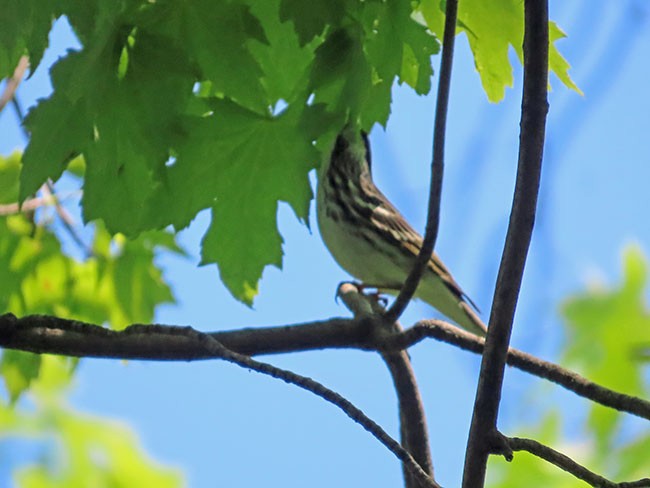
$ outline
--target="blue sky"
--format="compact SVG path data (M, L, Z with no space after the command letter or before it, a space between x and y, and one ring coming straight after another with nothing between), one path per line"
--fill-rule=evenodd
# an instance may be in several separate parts
M585 94L578 96L553 79L539 212L517 313L513 345L551 360L564 338L557 311L562 299L594 282L614 283L620 275L621 250L635 242L648 254L650 241L648 221L650 168L650 99L647 95L650 5L643 0L551 2L551 15L570 36L557 44L572 66L570 73ZM85 360L80 368L70 402L81 411L122 419L134 427L147 451L157 460L183 469L189 487L238 486L363 486L400 487L401 471L396 459L368 434L332 406L306 392L272 379L220 362L181 364ZM516 165L522 69L515 67L515 85L500 105L487 103L464 37L459 38L454 68L441 227L437 250L462 286L487 316L506 228ZM336 284L347 278L322 245L313 217L311 232L296 221L291 211L283 205L278 217L285 244L284 270L267 269L253 310L233 300L221 284L215 266L197 268L198 245L210 217L204 213L179 238L194 256L190 260L163 255L158 258L179 300L179 306L161 306L155 319L161 323L191 325L205 331L316 320L348 313L333 300ZM413 347L411 354L426 406L438 481L447 487L459 484L479 362L478 358L434 341ZM371 134L375 180L416 228L424 228L434 104L433 97L419 97L407 88L395 87L393 110L387 130L378 128ZM264 360L314 378L344 395L397 438L396 399L385 367L376 354L352 351L323 351L268 357ZM534 421L545 406L560 400L573 408L582 404L561 391L542 397L530 388L538 383L517 372L507 370L500 426L509 434L523 421ZM26 107L49 93L47 66L75 42L63 23L57 26L41 69L20 88L19 96ZM0 153L25 146L11 109L0 114ZM420 303L411 304L402 321L405 326L435 312Z

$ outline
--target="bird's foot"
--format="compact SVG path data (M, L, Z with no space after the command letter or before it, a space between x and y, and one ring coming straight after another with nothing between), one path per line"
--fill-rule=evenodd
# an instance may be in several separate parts
M388 303L388 299L382 294L382 288L374 285L370 285L354 281L342 281L337 287L335 298L336 303L344 291L346 287L351 286L356 288L357 292L377 302L382 307L386 307Z

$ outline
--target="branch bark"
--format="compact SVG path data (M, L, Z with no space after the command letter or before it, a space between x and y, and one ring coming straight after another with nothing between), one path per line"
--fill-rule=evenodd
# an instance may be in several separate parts
M498 434L497 423L505 366L516 306L534 223L541 170L546 118L548 110L547 94L548 72L548 0L525 0L524 59L524 75L519 156L516 185L509 225L495 290L475 401L466 454L462 487L475 488L484 486L488 455L492 453L506 452L507 448Z
M134 324L122 331L116 331L85 323L51 316L35 315L18 318L11 314L0 315L0 347L33 352L79 357L173 361L189 361L215 359L192 339L168 333L170 326ZM448 343L477 354L482 354L485 340L440 320L423 321L397 335L379 338L372 333L372 325L368 318L361 317L356 319L336 318L324 321L282 326L247 328L228 331L212 332L208 334L232 351L251 356L336 348L388 351L405 349L428 337ZM511 348L508 352L508 364L528 373L553 382L585 398L608 407L650 420L650 402L606 388L558 365Z
M594 487L607 488L633 488L650 487L650 478L645 478L634 481L617 483L607 479L589 470L564 454L532 439L519 438L515 437L507 439L508 443L513 451L526 451L552 464L582 480Z
M433 465L431 457L427 423L423 403L408 353L405 351L383 352L382 357L390 372L398 400L401 442L404 447L413 457L423 470L433 477L434 476ZM418 488L420 485L418 481L410 472L407 466L403 465L405 484L406 488Z

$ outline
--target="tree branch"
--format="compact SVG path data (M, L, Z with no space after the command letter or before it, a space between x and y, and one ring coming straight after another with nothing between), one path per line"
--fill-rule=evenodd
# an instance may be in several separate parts
M7 79L4 91L0 97L0 112L3 110L7 103L13 99L16 91L22 80L26 71L29 66L29 58L23 55L20 59L18 64L14 71L13 75Z
M408 353L404 350L384 350L380 353L389 370L397 396L400 425L401 442L404 447L429 476L434 477L434 471L431 456L426 417L423 403ZM390 324L383 320L385 309L374 297L362 293L357 286L351 283L344 283L339 286L337 293L348 309L357 317L367 315L374 315L375 332L387 333L391 336L401 335L402 331L401 325L396 322ZM417 488L421 486L417 478L412 475L407 466L403 464L403 471L406 488Z
M458 0L446 0L445 21L436 108L433 142L433 153L431 167L431 176L428 205L427 221L422 246L410 272L399 293L386 315L386 320L391 323L396 321L401 315L413 296L433 252L438 233L441 197L444 168L444 151L446 126L455 40Z
M645 478L630 482L623 482L617 483L609 480L589 470L576 462L567 456L551 448L532 439L519 438L516 437L512 438L506 438L508 443L513 451L526 451L552 464L595 487L606 488L625 488L650 487L650 478Z
M252 370L277 378L306 390L320 397L338 407L349 417L362 426L394 454L409 470L422 486L436 488L441 488L420 466L406 450L395 440L386 433L383 429L349 401L339 394L312 379L297 374L253 359L247 356L239 354L230 350L225 347L211 335L198 332L189 327L175 329L176 333L198 340L208 353L222 358L227 361Z
M233 339L233 343L237 343L238 337L220 333L210 334L202 333L190 327L135 324L120 332L109 330L86 323L46 316L29 316L19 320L11 314L0 315L0 344L6 347L7 339L19 339L15 342L24 344L20 349L35 352L46 344L61 346L67 336L73 336L73 344L69 355L77 357L84 347L79 340L83 338L89 345L88 349L96 352L99 345L106 347L109 342L115 344L115 348L107 348L112 351L103 357L117 358L116 349L122 350L127 353L123 358L148 359L170 359L179 349L192 350L192 356L185 359L219 358L238 365L273 377L307 390L340 408L346 415L359 424L391 451L409 470L421 486L439 488L439 486L398 442L390 437L383 429L345 398L321 384L311 379L283 369L253 359L246 355L233 351L216 338L220 336ZM158 354L153 357L145 358L142 352L153 353L156 348L161 348ZM29 335L25 331L33 331L31 341L25 341Z
M572 371L566 369L554 363L548 362L516 349L509 348L507 358L507 364L538 377L554 383L582 397L608 407L650 420L650 402L637 397L617 392L597 384ZM398 336L389 339L385 347L393 347L399 349L407 348L428 337L448 343L477 354L482 354L485 344L485 340L445 322L437 320L426 320L419 322Z
M75 228L74 220L72 217L63 206L60 199L54 190L54 186L52 181L48 180L45 184L41 186L41 192L49 199L53 202L58 216L63 226L77 246L79 247L84 254L86 258L91 257L93 253L92 247L85 243Z
M184 336L168 334L168 329L176 326L134 324L121 331L117 331L78 321L43 315L32 315L18 318L11 314L0 315L0 346L37 353L46 353L77 357L91 357L111 359L177 361L192 361L216 358L197 345L196 341ZM247 328L229 331L208 333L230 350L245 355L259 355L334 348L350 348L366 350L375 350L371 336L372 324L368 318L354 319L334 319L310 323L260 328Z
M524 75L519 156L516 185L509 225L495 290L491 312L467 447L462 486L466 488L475 488L484 486L488 454L500 452L500 438L497 434L497 422L506 360L512 328L513 320L535 218L543 152L546 117L548 110L547 94L548 72L548 0L525 0L524 59Z
M398 402L401 440L404 447L430 476L434 477L433 465L431 457L428 430L423 403L408 353L403 351L381 353L382 357L389 370L397 396ZM418 481L408 470L406 465L403 465L406 488L419 487Z
M0 347L33 352L79 357L175 361L196 361L216 358L187 337L170 335L166 330L171 326L134 324L122 331L116 331L77 321L50 316L34 315L18 318L11 314L0 315ZM397 335L378 337L373 333L371 318L361 317L354 319L338 318L317 322L271 327L260 327L208 333L230 350L249 356L338 348L387 351L405 349L428 337L448 343L477 354L482 354L485 340L447 323L436 320L423 321ZM650 402L603 387L571 371L510 347L507 359L508 364L521 370L555 383L585 398L608 407L650 420Z
M34 211L39 208L49 206L53 204L52 198L48 196L38 197L26 200L21 205L17 203L0 204L0 216L4 217L5 216L18 214L24 212Z

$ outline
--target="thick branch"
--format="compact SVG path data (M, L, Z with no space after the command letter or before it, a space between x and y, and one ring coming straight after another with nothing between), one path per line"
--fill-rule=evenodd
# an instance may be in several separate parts
M152 360L187 361L211 359L216 358L187 337L170 335L167 331L170 326L156 325L133 325L122 331L114 331L90 324L49 316L35 315L17 318L12 314L0 315L0 347L39 353L45 353L79 357ZM336 318L324 321L284 326L251 328L219 332L209 334L230 350L247 355L257 355L337 348L390 351L405 349L428 337L452 344L471 352L482 354L485 340L442 321L434 320L422 321L400 334L377 339L372 333L372 325L365 318L353 319ZM583 397L608 407L650 420L650 402L614 391L594 383L571 371L512 348L508 350L507 364L539 377L553 382Z
M415 262L398 296L387 314L387 320L392 323L399 318L413 296L433 252L438 233L441 197L444 168L444 151L446 126L455 40L458 0L446 0L445 22L437 98L433 140L433 150L427 220L422 246Z
M519 155L516 185L505 246L502 257L491 311L485 351L483 355L467 448L462 487L475 488L484 486L488 455L499 451L499 439L496 428L506 360L512 328L513 320L535 217L541 170L546 118L548 110L547 93L548 71L548 0L525 0L524 61L524 78Z
M125 359L187 361L215 358L189 337L172 335L167 332L170 326L134 324L122 331L116 331L77 321L50 316L34 315L17 318L12 314L0 315L0 346L37 353L47 353L78 357L90 357L114 359ZM208 333L230 350L247 355L259 355L333 348L349 348L374 350L369 335L372 325L365 319L333 319L324 321L284 326L257 328L247 328L230 331Z
M563 470L584 481L590 485L595 487L606 488L627 488L650 487L650 478L646 478L630 482L623 482L617 483L609 480L589 470L576 462L567 456L535 440L515 437L507 439L508 443L513 451L526 451L553 464Z

